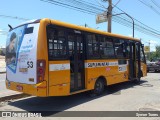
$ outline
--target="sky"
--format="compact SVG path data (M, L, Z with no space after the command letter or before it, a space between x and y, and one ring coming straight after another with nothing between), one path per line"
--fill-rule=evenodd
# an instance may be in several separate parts
M92 15L74 10L58 6L44 2L40 0L1 0L0 4L0 47L2 47L6 45L6 39L7 35L6 34L2 34L2 32L6 31L7 32L9 30L8 25L9 24L15 27L24 21L17 19L13 19L1 16L2 15L18 17L30 19L49 18L57 20L74 24L79 25L85 25L85 22L89 27L104 31L107 31L107 22L105 22L100 24L96 24L96 15ZM135 18L141 22L159 31L160 31L160 14L158 14L153 11L148 7L143 4L138 0L120 0L119 4L116 6L118 7L127 13L134 18ZM147 46L149 41L150 41L151 45L151 51L154 51L156 45L160 45L160 38L155 37L141 33L140 32L135 30L135 37L142 40L142 43ZM115 22L112 22L112 33L120 34L123 35L128 36L132 36L132 29ZM83 0L85 1L93 3L98 5L102 4L103 6L100 7L106 7L107 9L108 5L107 2L105 3L100 0ZM151 0L141 0L147 3L151 3ZM116 4L118 0L112 0L113 4ZM160 0L153 0L155 1L160 4ZM160 8L157 7L157 9L160 13ZM116 10L118 9L114 8L112 9L118 11Z

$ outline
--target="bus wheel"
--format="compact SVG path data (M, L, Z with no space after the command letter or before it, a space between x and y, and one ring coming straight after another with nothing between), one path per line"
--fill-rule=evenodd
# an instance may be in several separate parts
M95 96L100 95L103 93L104 89L104 81L100 79L98 79L95 84L94 88L91 92L91 96Z

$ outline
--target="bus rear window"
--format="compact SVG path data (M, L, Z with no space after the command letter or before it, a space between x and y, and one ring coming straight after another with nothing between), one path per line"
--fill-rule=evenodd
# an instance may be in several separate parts
M33 27L28 27L30 28L25 28L25 34L29 34L33 33Z

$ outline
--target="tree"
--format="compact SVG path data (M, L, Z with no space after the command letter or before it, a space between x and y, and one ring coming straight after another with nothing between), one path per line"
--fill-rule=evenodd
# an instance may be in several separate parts
M160 58L160 45L157 45L156 48L156 58Z
M151 52L150 55L150 60L155 60L156 58L156 52Z
M0 47L0 55L2 55L2 49Z
M148 53L150 52L145 53L146 55L146 59L152 61L150 60L155 60L159 58L160 58L160 45L157 45L156 47L156 51L154 52L152 52Z
M146 59L150 61L154 59L156 59L156 52L149 52L145 53L146 55Z

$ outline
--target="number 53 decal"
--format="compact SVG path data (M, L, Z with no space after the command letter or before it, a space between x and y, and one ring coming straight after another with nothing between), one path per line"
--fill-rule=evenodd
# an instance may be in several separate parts
M29 61L27 62L28 68L33 68L33 61Z

